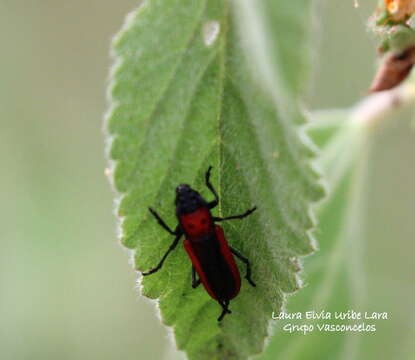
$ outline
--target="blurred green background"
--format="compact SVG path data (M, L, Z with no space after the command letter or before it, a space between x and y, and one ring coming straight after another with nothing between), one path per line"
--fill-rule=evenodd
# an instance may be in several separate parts
M116 222L113 212L113 193L103 171L107 165L104 154L103 115L107 108L105 95L110 62L109 51L110 39L120 27L126 14L138 5L138 0L103 1L43 1L2 0L0 4L0 39L1 43L0 72L0 154L3 167L0 179L1 222L0 279L0 360L45 359L168 359L176 356L169 343L169 332L160 323L154 304L139 296L135 288L135 274L128 262L129 256L116 242ZM415 198L413 187L415 180L414 154L415 150L414 134L408 120L413 114L408 111L401 121L391 122L374 133L375 144L369 170L368 232L365 250L368 298L375 306L374 310L395 312L391 321L383 323L385 339L400 346L402 353L393 358L401 359L415 350L411 340L415 334L413 255ZM306 100L310 109L349 107L356 102L367 90L375 69L375 41L366 30L365 22L376 1L361 1L357 10L352 0L324 0L316 8L316 25L313 82ZM387 351L379 358L392 358ZM380 339L373 337L374 348Z

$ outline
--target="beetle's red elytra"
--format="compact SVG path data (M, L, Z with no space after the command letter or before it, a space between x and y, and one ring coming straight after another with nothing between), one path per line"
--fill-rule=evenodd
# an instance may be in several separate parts
M175 249L181 237L185 235L184 247L192 263L192 287L195 288L202 283L209 294L222 308L222 312L218 318L220 322L226 314L231 312L229 308L229 302L238 295L241 285L240 273L234 259L234 255L246 265L246 273L245 277L252 287L256 286L251 277L250 261L242 255L235 249L229 246L221 226L214 223L228 220L245 218L255 211L256 207L251 208L242 214L223 218L212 216L211 210L219 204L219 196L210 182L210 174L213 167L209 166L205 176L206 185L213 194L215 199L210 202L205 201L199 193L186 184L179 185L176 189L176 215L179 223L173 232L153 208L148 208L161 227L176 237L156 267L142 274L146 276L154 273L161 269L169 253Z

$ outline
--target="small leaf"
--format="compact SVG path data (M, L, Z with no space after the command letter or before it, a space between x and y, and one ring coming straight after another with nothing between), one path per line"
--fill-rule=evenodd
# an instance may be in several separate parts
M122 195L117 212L122 221L122 243L134 252L135 266L138 271L148 270L159 262L172 240L160 227L148 211L149 206L155 208L173 229L177 221L173 204L175 187L181 183L189 183L210 200L211 195L204 185L203 176L209 165L213 165L213 183L220 193L221 203L217 215L226 216L240 214L253 205L258 205L258 211L247 219L223 224L228 241L251 261L253 278L258 287L252 288L244 279L241 292L231 303L232 315L227 315L220 324L216 320L222 309L202 288L191 289L191 262L180 245L170 256L160 271L141 280L142 294L158 300L163 322L173 327L177 346L193 359L242 359L262 351L273 311L279 311L285 302L285 294L299 290L297 258L312 252L314 248L310 234L314 224L310 215L310 203L320 199L323 193L317 174L309 164L314 155L297 128L306 121L298 105L303 76L307 71L307 37L310 6L308 1L300 0L278 4L273 1L261 1L261 9L252 9L249 1L150 0L129 16L124 28L114 40L116 60L112 75L111 98L112 107L107 126L111 139L110 156L115 162L113 178L116 189ZM260 54L252 53L253 43L266 52ZM243 275L243 264L238 264ZM265 34L270 36L268 44Z

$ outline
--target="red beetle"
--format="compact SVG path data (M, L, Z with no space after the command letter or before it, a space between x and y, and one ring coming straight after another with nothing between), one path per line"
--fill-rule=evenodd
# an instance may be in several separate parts
M211 210L219 204L219 196L210 182L210 174L212 167L210 166L205 176L206 185L214 195L215 200L207 203L199 193L186 184L179 185L176 189L176 213L179 223L174 231L170 229L153 208L148 208L159 223L166 231L175 236L175 239L156 267L147 272L143 272L144 276L152 274L160 270L169 253L175 249L182 235L185 235L184 246L192 262L192 287L196 288L202 282L208 294L222 306L222 312L217 321L222 320L226 313L231 313L228 302L239 294L241 284L240 275L234 260L233 254L246 264L246 273L245 277L252 286L256 286L251 277L250 262L236 250L228 245L222 227L214 223L234 219L243 219L255 211L256 207L247 210L244 214L222 218L212 216ZM196 272L199 277L196 281Z

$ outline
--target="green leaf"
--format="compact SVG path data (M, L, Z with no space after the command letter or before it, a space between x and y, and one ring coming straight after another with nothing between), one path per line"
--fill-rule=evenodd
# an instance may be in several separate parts
M162 230L148 211L148 206L155 208L172 228L177 222L173 203L176 185L188 182L210 200L211 195L204 185L203 176L209 165L213 165L213 182L221 197L221 205L214 215L227 216L241 213L255 204L259 210L246 220L223 223L228 242L251 260L253 277L258 287L252 288L244 279L240 293L230 304L232 312L220 324L216 320L221 311L219 305L200 287L195 290L191 286L191 263L181 245L170 255L160 271L141 280L141 291L147 297L158 300L163 323L173 327L177 347L185 351L190 359L242 359L262 351L273 311L279 312L285 301L285 294L298 290L301 285L298 275L298 257L312 252L314 247L309 231L314 227L309 204L322 198L323 190L310 163L314 155L299 127L306 121L298 104L308 64L309 1L299 0L277 4L270 0L256 3L261 6L254 9L251 1L150 0L130 15L124 27L114 40L116 63L112 71L111 106L107 127L110 136L110 157L113 161L113 182L120 195L118 214L121 220L122 244L133 251L135 268L140 271L148 270L157 264L172 241L172 237ZM243 264L239 264L241 272L245 272Z

